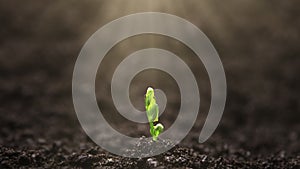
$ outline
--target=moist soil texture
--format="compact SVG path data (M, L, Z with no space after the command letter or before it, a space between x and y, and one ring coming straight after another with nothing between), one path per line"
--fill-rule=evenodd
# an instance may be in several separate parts
M167 0L161 1L141 0L120 1L116 0L98 1L73 1L69 0L59 1L47 0L43 1L31 0L24 1L0 0L0 151L0 168L250 168L300 168L300 87L299 73L300 69L300 18L299 1L256 1L248 0L241 2L237 0L223 2L215 1L179 1ZM156 156L144 158L131 158L115 155L95 144L83 130L77 118L72 99L72 78L74 66L80 50L89 37L102 26L113 20L126 15L146 11L152 11L170 13L188 20L201 29L211 41L219 54L225 70L227 83L227 98L223 116L213 135L205 143L199 143L198 139L209 109L211 96L209 78L203 64L187 46L174 39L162 36L149 34L136 36L123 40L108 52L98 69L96 81L96 93L98 104L104 116L114 129L131 137L139 138L133 148L127 150L127 154L139 154L141 148L151 150L145 138L149 136L149 125L131 122L120 115L114 106L110 91L111 79L117 65L127 56L137 50L152 47L161 48L171 51L187 63L196 77L199 88L201 100L199 114L193 127L186 137L170 150ZM176 81L165 72L153 70L138 73L130 84L130 99L136 108L143 110L143 98L147 87L152 86L165 92L168 101L164 112L159 119L167 131L176 118L180 107L180 94ZM173 144L167 140L159 139L162 143Z

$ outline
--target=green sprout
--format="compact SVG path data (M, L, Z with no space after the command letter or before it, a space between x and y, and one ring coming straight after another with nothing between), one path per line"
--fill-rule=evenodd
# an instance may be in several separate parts
M148 87L145 97L145 105L147 116L149 122L150 128L150 134L151 134L154 141L157 141L158 135L162 133L164 129L164 127L163 125L159 123L155 125L154 126L154 122L158 122L159 110L159 108L156 102L155 96L154 93L154 89L150 87Z

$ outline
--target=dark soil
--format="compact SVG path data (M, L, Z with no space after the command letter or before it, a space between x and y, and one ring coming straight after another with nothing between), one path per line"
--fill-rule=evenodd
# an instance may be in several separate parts
M212 1L205 2L196 0L182 1L167 0L161 1L141 0L123 1L114 0L100 1L54 1L50 0L40 1L29 0L25 1L0 0L0 164L0 168L149 168L300 168L300 162L300 95L300 82L299 78L300 66L300 18L299 1L230 1L226 2ZM73 106L71 88L73 67L81 48L87 39L99 28L110 21L125 15L145 11L155 11L171 13L187 19L199 27L210 39L219 53L225 69L228 88L227 102L221 123L211 138L203 144L198 144L198 138L210 104L210 86L205 69L200 61L182 44L174 40L154 35L137 36L123 41L108 53L98 71L96 86L97 98L107 120L111 122L112 126L121 132L131 136L141 138L137 146L148 146L141 136L149 136L148 124L135 124L119 116L113 105L110 92L110 80L115 66L126 56L136 50L151 47L159 47L172 51L186 61L196 76L201 78L197 79L201 96L201 106L197 122L187 137L178 145L169 151L151 158L135 159L126 158L109 153L91 141L83 131L77 119ZM169 76L157 71L148 71L137 75L130 88L132 102L139 108L143 107L143 94L148 85L163 89L167 93L168 101L166 111L160 119L167 129L176 117L180 101L177 87ZM127 153L139 153L132 149Z

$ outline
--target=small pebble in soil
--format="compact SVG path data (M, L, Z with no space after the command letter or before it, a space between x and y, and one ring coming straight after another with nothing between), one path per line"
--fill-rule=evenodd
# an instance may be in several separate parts
M151 167L157 167L158 166L158 162L153 158L148 158L147 161L148 166Z

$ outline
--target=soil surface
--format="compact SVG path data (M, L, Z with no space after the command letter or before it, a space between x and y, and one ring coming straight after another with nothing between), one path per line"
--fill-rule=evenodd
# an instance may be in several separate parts
M141 0L120 1L116 0L98 1L94 0L77 2L68 0L60 1L47 0L43 1L31 0L24 1L0 0L0 168L149 168L300 168L300 162L300 87L299 73L300 69L300 18L299 1L229 1L225 3L217 1L199 1L195 0L183 1L166 0L162 1ZM162 154L147 158L127 158L109 153L98 146L84 133L77 119L72 100L72 71L80 50L88 38L99 28L109 22L122 16L143 11L164 12L177 15L188 20L199 27L211 40L219 54L225 69L227 81L227 101L222 120L213 135L203 144L198 143L198 138L210 104L210 86L208 77L203 65L185 45L173 39L155 35L144 35L132 37L117 44L106 56L98 71L96 82L96 92L98 103L104 115L115 129L129 136L140 138L136 146L148 147L143 137L149 137L149 124L136 124L120 116L113 104L110 92L110 81L115 68L122 59L137 50L152 47L159 47L173 52L182 58L190 67L197 78L201 99L201 106L196 123L186 138L172 149ZM138 74L132 82L130 89L131 100L136 107L142 109L143 105L143 97L146 87L150 85L165 91L168 101L165 111L159 120L168 128L176 118L180 103L180 96L177 85L172 77L160 71L150 70ZM140 153L133 148L127 153Z

